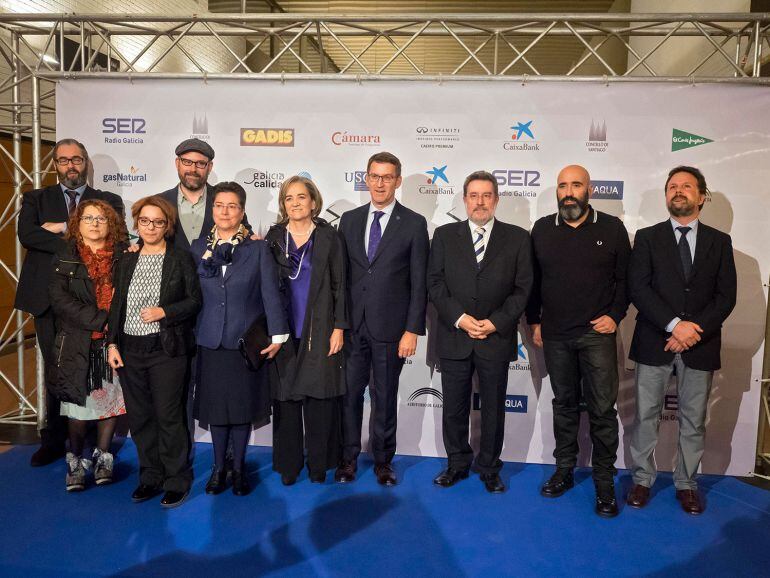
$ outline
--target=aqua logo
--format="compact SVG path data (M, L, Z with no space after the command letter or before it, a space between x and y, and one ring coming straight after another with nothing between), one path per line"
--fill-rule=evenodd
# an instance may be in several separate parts
M591 199L606 200L623 200L624 182L622 181L618 181L592 180L590 184L589 189Z

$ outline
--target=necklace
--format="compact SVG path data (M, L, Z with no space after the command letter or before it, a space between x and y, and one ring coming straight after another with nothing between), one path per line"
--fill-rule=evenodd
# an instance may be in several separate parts
M315 224L311 222L310 226L307 231L303 233L295 232L291 232L292 236L299 237L309 236L313 231L315 227ZM289 232L289 228L287 223L287 232Z
M308 249L309 241L305 245L303 250L300 256L300 260L295 275L289 275L289 280L297 280L300 274L303 262ZM289 232L288 225L286 229L285 242L285 256L288 261L289 259ZM314 225L312 225L310 231L306 235L310 234L314 228Z

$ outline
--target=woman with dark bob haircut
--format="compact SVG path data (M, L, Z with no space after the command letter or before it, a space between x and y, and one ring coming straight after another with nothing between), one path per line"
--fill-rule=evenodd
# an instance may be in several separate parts
M238 348L238 341L263 315L272 343L259 353L273 358L288 337L288 324L279 292L277 269L266 242L252 239L243 223L246 193L237 182L224 182L215 186L212 197L214 226L206 238L199 238L193 242L191 251L198 260L198 270L203 296L203 307L198 319L196 332L198 347L194 415L203 427L210 426L214 453L214 464L206 489L207 494L218 494L224 490L227 476L225 461L228 439L232 439L233 453L232 491L236 495L246 495L250 490L245 464L245 453L253 424L260 425L268 422L270 411L269 385L266 365L254 372L247 367Z
M112 482L113 456L110 449L118 415L126 413L121 387L107 362L105 332L114 286L113 269L115 261L127 245L127 233L124 221L107 202L99 200L83 200L69 217L65 238L68 242L66 249L57 254L49 288L49 296L56 323L55 356L45 369L48 388L61 402L61 415L68 416L70 449L67 455L66 491L82 491L86 485L86 473L93 463L95 483L101 485ZM83 456L88 421L97 421L97 442L90 460Z
M140 468L139 484L132 495L133 502L143 502L165 491L161 504L165 508L177 507L187 498L192 480L192 473L188 457L190 442L185 416L185 389L189 379L190 359L195 347L193 331L196 316L201 306L201 291L193 257L188 251L176 248L168 240L173 234L177 218L176 208L158 195L141 199L132 205L133 226L140 236L140 251L123 254L116 268L114 281L115 291L109 320L108 351L110 365L119 371L123 384L130 430L138 452Z

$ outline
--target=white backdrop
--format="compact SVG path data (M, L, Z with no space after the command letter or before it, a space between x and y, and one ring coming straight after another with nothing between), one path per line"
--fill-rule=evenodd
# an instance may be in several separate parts
M278 188L285 177L304 172L318 184L325 201L325 218L334 223L341 213L369 200L362 180L369 155L388 149L402 159L404 183L398 195L402 203L426 215L430 229L463 217L462 181L472 170L491 170L502 184L497 217L529 229L537 218L555 212L555 177L562 166L576 162L587 167L596 188L592 206L622 218L630 233L667 218L662 189L668 169L684 163L701 167L714 194L701 219L732 235L739 277L738 304L724 328L723 370L716 374L711 398L703 472L743 475L754 467L766 298L763 283L770 269L767 184L770 179L770 91L766 88L719 85L530 83L465 81L440 84L425 82L208 81L162 80L145 81L81 80L60 82L57 88L57 136L77 138L86 144L94 163L93 186L122 194L129 211L132 200L175 186L174 147L191 135L208 141L217 151L210 183L235 179L247 189L249 220L264 233L276 217ZM542 358L522 325L519 348L511 357L504 460L553 463L552 395ZM400 385L398 452L407 454L445 455L441 435L441 388L431 336L419 339L417 355L404 367ZM620 328L621 386L618 402L621 425L620 468L629 460L626 430L633 422L633 364L626 359L634 324L632 310ZM672 386L663 417L658 460L662 469L670 469L676 446L676 391ZM590 445L585 422L581 435L581 463L588 463ZM270 443L269 426L254 433L255 443ZM473 412L473 437L478 438L478 412Z

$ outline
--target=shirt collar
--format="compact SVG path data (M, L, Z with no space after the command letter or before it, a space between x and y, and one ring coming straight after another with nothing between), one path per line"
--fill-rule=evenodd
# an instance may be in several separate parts
M491 233L495 220L493 216L487 223L481 226L485 229L485 235ZM472 234L475 234L475 229L480 226L476 224L469 219L467 221Z
M198 201L194 204L189 201L183 193L179 184L177 188L178 190L178 204L186 203L192 206L196 206L202 202L205 203L207 192L207 186L205 186L202 194Z
M589 203L588 210L588 215L586 219L578 226L581 227L590 223L596 223L598 220L598 212L594 211L591 205ZM565 222L561 217L559 211L557 210L555 218L555 227L560 225Z
M394 209L396 202L395 197L390 204L383 208L380 209L376 208L370 201L370 206L369 213L371 214L377 211L381 211L382 212L389 217L392 213Z
M672 216L670 220L674 231L676 231L678 227L687 226L691 228L691 232L697 234L697 230L699 222L697 218L686 225L683 225L675 220Z
M82 196L88 184L84 184L79 187L72 189L67 188L64 184L60 183L59 182L62 192L66 194L68 190L73 190L77 192L77 196L80 197Z

